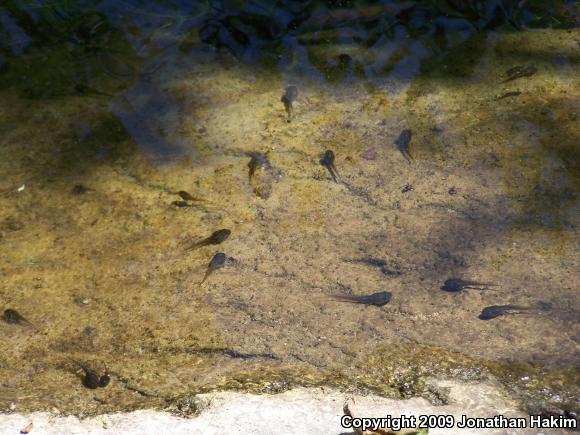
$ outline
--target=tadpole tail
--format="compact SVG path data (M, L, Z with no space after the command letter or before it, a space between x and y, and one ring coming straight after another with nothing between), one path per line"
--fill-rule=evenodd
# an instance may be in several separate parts
M517 308L510 309L512 310L506 312L506 314L515 315L541 315L545 313L541 310L542 309L531 307L517 307Z
M477 287L497 287L501 286L499 284L487 283L483 283L472 281L469 281L465 282L467 288L482 290L489 290L485 288L478 289Z
M333 168L332 166L327 166L327 168L330 174L334 181L334 182L338 183L337 173L336 172Z
M255 173L257 167L249 165L248 175L248 179L250 183Z
M333 179L335 183L339 183L338 182L337 174L333 171L331 170L330 172Z
M532 306L518 306L514 309L518 311L513 314L528 314L541 315L545 315L553 308L552 304L540 301Z
M292 102L291 102L283 98L282 101L284 104L285 110L287 115L287 119L290 120L292 117L293 113L293 109Z
M331 164L331 168L334 173L335 173L338 178L339 176L338 172L335 166L333 165L335 164Z
M339 302L345 302L359 304L364 304L365 302L359 299L355 296L341 295L333 295L332 297L331 295L331 300Z
M400 151L403 156L408 163L409 164L411 164L413 159L410 155L407 150L401 149Z
M201 285L205 282L212 272L212 270L210 267L206 272L201 282L200 281L200 285Z
M208 239L205 239L198 242L193 243L193 244L186 248L185 249L184 251L189 251L203 247L208 245L209 244Z

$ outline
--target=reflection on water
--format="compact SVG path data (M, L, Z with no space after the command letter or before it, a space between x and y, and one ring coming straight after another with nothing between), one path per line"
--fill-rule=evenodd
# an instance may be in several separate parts
M495 377L532 412L553 414L577 410L578 360L578 200L579 9L577 3L564 1L266 2L5 1L0 8L0 145L2 152L0 190L0 309L14 310L27 321L19 323L9 310L0 325L5 345L0 350L0 405L6 409L14 402L19 409L53 408L80 413L184 403L196 392L221 387L276 393L295 385L336 385L348 389L367 389L398 397L434 395L423 378L447 375L469 380ZM110 383L87 394L80 377L109 375ZM211 237L219 229L232 230L222 241Z

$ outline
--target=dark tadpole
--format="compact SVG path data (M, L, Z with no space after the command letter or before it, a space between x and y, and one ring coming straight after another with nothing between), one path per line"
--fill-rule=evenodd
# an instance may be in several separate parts
M201 283L202 284L205 282L212 272L221 268L225 265L226 259L226 255L221 252L217 252L213 257L208 266L207 270Z
M291 85L286 88L285 92L281 98L281 102L283 103L289 119L293 114L293 104L296 99L298 95L298 89L295 85Z
M177 194L178 195L185 201L197 201L198 199L194 197L189 193L185 191L181 190L183 191L178 191Z
M541 314L542 312L549 311L553 306L549 303L541 301L534 306L526 306L507 304L509 305L496 305L485 307L478 317L481 320L490 320L502 316L510 314Z
M499 83L504 83L520 78L525 77L529 77L533 75L538 71L537 67L532 65L528 66L516 66L506 71L507 78Z
M84 372L84 376L82 379L82 383L86 388L91 389L97 389L99 386L99 377L96 372L86 365L77 361L73 362L78 365Z
M368 295L335 295L331 298L336 301L353 303L358 304L370 305L380 307L385 305L391 301L392 293L385 291L379 292Z
M82 369L84 373L84 377L82 379L82 383L86 388L91 389L103 388L107 386L110 382L110 377L107 369L105 365L105 371L103 375L99 377L97 373L87 365L75 360L71 360Z
M93 189L87 187L81 184L78 184L73 187L72 192L73 194L80 195L84 194L89 191L92 191Z
M265 154L258 152L253 152L249 154L251 158L248 164L249 174L250 181L258 168L264 167L268 167L270 165L268 159Z
M396 146L408 163L411 163L412 157L409 152L409 148L408 147L412 137L412 133L410 129L404 129L400 134L395 143Z
M370 257L366 257L364 258L356 259L353 261L375 267L381 267L381 268L386 266L386 261L384 260Z
M212 245L218 245L225 241L231 234L231 230L227 229L220 229L211 234L210 236L200 241L194 243L187 247L184 251L188 251L202 247Z
M495 284L484 283L473 281L468 280L464 280L460 278L448 278L445 282L441 288L441 290L448 292L460 292L467 289L484 290L490 287L495 287Z
M107 367L105 365L105 370L104 374L100 377L98 382L98 386L102 388L106 387L110 382L110 378Z
M21 315L16 310L12 309L6 309L0 317L3 321L9 324L20 324L18 325L27 324L31 324Z
M334 164L335 160L335 156L333 151L331 150L326 150L322 157L319 161L319 163L327 169L335 182L338 182L338 174Z
M394 270L390 268L387 264L385 260L369 257L364 258L357 259L351 260L346 260L349 261L360 263L379 268L382 273L387 276L397 276L402 274L397 265Z

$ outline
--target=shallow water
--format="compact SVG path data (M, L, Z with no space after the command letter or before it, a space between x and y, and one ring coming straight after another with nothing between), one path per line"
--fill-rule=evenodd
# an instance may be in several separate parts
M478 2L479 10L458 10L451 2L355 3L327 7L322 4L235 2L223 5L198 3L191 9L162 2L104 2L82 6L66 3L7 2L1 11L0 92L0 309L14 308L31 323L18 325L0 322L0 406L5 409L53 409L81 414L173 404L183 409L192 394L221 387L278 393L293 385L330 385L400 397L419 395L441 401L424 380L431 375L471 380L492 377L502 382L527 411L554 414L578 410L578 161L580 92L578 6L568 1L495 9L495 2ZM113 379L107 389L85 390L73 360L82 361L101 373L107 367ZM513 304L534 307L541 301L552 307L483 321L477 317L485 306ZM382 307L346 303L335 296L371 294L390 291L392 300ZM497 286L449 294L439 289L452 276ZM224 243L187 251L186 247L225 227L233 232ZM290 121L280 98L290 83L299 90ZM200 284L214 253L224 252L229 260ZM252 152L264 152L270 164L248 176ZM326 149L334 151L337 183L319 161ZM508 81L507 69L533 65L537 72ZM404 129L411 131L407 160L395 143ZM196 198L177 207L181 190Z

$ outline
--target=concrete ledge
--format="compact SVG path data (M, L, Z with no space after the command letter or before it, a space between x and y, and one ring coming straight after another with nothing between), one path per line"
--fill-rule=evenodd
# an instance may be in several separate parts
M423 398L416 398L404 401L388 399L376 396L351 396L335 390L316 388L300 388L276 395L256 395L234 392L211 393L197 396L203 408L197 417L186 418L155 410L145 410L128 413L108 414L81 420L73 416L55 416L48 413L34 413L26 415L15 413L0 415L0 434L17 434L31 422L33 426L29 433L33 435L80 434L102 435L121 434L250 434L254 435L287 434L350 434L354 431L341 427L342 408L347 397L354 397L355 417L379 417L408 415L453 415L456 422L461 420L463 414L473 417L492 417L500 414L506 417L526 417L496 384L462 384L448 381L437 383L437 387L447 392L449 404L436 407ZM455 428L429 429L429 435L471 434L557 434L566 432L556 430L518 429L461 429Z

